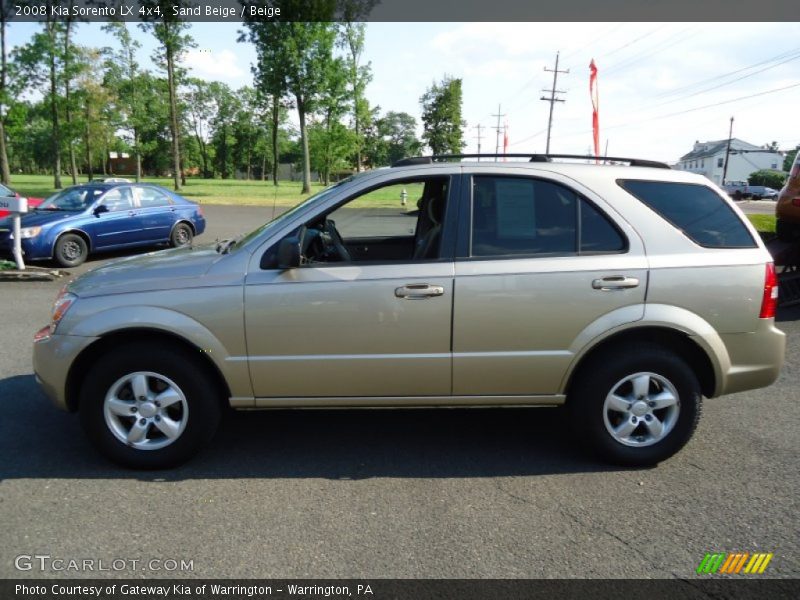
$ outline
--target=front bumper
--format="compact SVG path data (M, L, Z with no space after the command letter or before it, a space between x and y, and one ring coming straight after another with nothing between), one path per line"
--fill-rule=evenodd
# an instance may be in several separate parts
M70 369L78 355L87 347L99 338L67 335L61 335L57 333L34 342L33 353L33 366L36 380L50 400L59 408L63 410L74 410L74 406L69 406L67 395L67 381Z
M23 256L26 260L36 260L50 258L51 254L49 245L43 243L38 238L25 238L21 240L21 245ZM4 231L5 227L0 230L0 256L9 257L13 257L13 248L14 242L9 231Z

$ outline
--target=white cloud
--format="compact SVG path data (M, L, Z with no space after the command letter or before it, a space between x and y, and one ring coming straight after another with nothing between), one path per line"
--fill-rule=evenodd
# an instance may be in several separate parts
M226 49L215 51L199 48L195 48L187 51L183 58L183 62L195 76L203 79L230 82L237 82L247 75L249 66L242 64L240 60L232 50Z

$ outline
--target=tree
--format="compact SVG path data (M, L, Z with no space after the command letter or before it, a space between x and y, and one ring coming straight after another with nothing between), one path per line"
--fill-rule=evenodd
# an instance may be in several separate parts
M779 189L783 187L786 179L786 174L780 171L765 169L752 172L748 177L748 184L751 185L766 186L775 189Z
M285 90L295 101L300 128L300 138L303 151L303 185L301 193L310 193L310 162L306 124L307 116L313 114L333 57L333 48L336 37L336 26L333 22L335 3L329 0L312 3L302 0L287 0L281 3L281 17L288 20L283 22L267 21L250 21L246 23L259 58L259 69L273 69L266 61L271 59L278 67L274 67L275 80L267 82L276 89L281 78Z
M177 94L178 80L181 75L178 65L183 52L196 45L192 37L183 32L191 26L173 15L173 8L188 5L184 0L171 0L165 1L147 0L140 3L146 8L159 8L159 16L153 20L140 24L143 30L151 32L161 45L154 55L155 62L164 64L167 72L167 84L169 100L170 128L172 147L172 163L175 191L181 190L181 169L179 113Z
M242 109L239 100L228 86L219 82L212 82L209 88L216 104L216 114L212 121L213 134L212 141L215 152L215 166L224 180L235 175L234 149L236 142L234 135L234 125L238 112Z
M59 85L63 66L63 57L61 53L61 42L65 29L64 24L56 20L52 14L52 0L46 2L46 20L42 23L45 30L34 34L29 43L15 49L12 53L15 69L20 79L28 82L31 87L39 87L42 94L47 100L50 113L51 135L50 141L52 166L55 189L61 189L61 134Z
M83 62L85 67L76 82L77 86L75 93L76 104L80 107L81 118L79 122L82 130L86 167L89 180L93 179L94 169L94 155L98 147L103 148L107 139L113 136L116 128L115 126L120 120L116 113L117 98L113 87L105 84L102 56L102 50L84 50ZM104 163L106 156L102 156L100 163Z
M187 81L187 91L185 95L185 103L187 108L185 115L189 126L196 140L201 157L203 178L212 178L214 174L211 166L208 143L210 139L213 119L218 110L217 104L212 83L193 78Z
M13 13L14 8L11 3L3 2L0 6L0 181L6 185L10 185L10 172L7 147L6 146L6 134L5 130L6 124L7 107L10 103L10 98L9 89L7 84L8 80L8 72L6 42L6 28L8 19Z
M420 99L422 106L423 138L434 154L458 154L466 144L463 140L463 127L467 124L461 119L462 91L462 79L456 79L446 76L439 85L434 83Z
M366 159L372 167L389 165L405 157L416 155L420 153L422 145L416 135L416 119L408 113L390 111L385 116L375 119L374 126L370 131L366 145Z
M142 45L133 38L125 22L111 22L104 26L104 30L115 35L120 44L120 48L117 52L107 51L106 76L106 83L114 90L117 104L122 114L120 127L131 132L131 148L136 164L135 181L140 182L142 174L142 156L141 133L148 108L143 102L143 94L139 88L141 82L139 65L136 59L136 52Z
M354 130L355 160L356 171L360 171L362 166L363 130L370 116L368 103L364 96L364 89L371 79L370 64L360 65L364 49L365 24L361 22L354 22L350 20L357 15L346 15L347 19L342 25L342 43L347 50L346 65L350 89L352 112L352 119Z
M787 153L784 159L783 166L783 171L789 172L791 169L798 151L800 151L800 144L798 144L794 150L787 152Z

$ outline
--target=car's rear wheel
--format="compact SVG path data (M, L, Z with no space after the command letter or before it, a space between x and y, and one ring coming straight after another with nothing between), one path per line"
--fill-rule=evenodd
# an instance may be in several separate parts
M103 355L88 372L81 389L79 408L82 424L89 438L104 455L117 463L134 468L154 469L175 466L190 458L210 440L217 429L221 414L221 407L214 382L207 374L207 369L196 357L178 347L162 347L136 342Z
M72 268L84 263L88 255L88 245L85 239L80 235L72 233L66 233L59 237L55 245L54 258L60 266Z
M639 345L629 348L616 350L597 357L579 371L568 400L571 416L582 436L592 449L608 461L628 466L650 466L668 458L681 449L692 436L700 417L702 393L697 377L690 367L675 353L657 346Z
M175 225L170 237L170 245L173 247L179 247L187 245L191 243L193 238L193 232L191 227L186 223L181 222Z

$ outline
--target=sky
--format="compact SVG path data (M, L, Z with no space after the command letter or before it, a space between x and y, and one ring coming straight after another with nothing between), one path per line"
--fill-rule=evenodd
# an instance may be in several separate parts
M781 149L792 149L800 143L800 23L367 23L364 58L371 63L373 77L365 92L371 105L420 117L420 97L431 84L447 75L462 79L466 152L477 152L477 125L481 125L482 152L495 152L498 110L502 116L499 124L508 126L509 152L541 152L545 150L549 103L541 100L552 88L555 57L559 52L559 70L570 70L558 78L559 102L554 107L550 152L587 155L592 149L592 109L589 91L589 63L593 58L598 68L600 146L612 156L635 157L674 162L691 150L695 141L727 139L732 116L734 137L759 145L776 141ZM256 55L250 43L237 43L239 23L193 23L191 33L198 45L183 58L192 76L225 82L235 88L253 83L250 67ZM76 38L80 44L95 46L116 45L97 23L80 24ZM25 43L40 26L32 23L11 23L8 35L9 47ZM141 44L140 61L145 68L157 69L150 57L155 43L151 36L137 29Z

